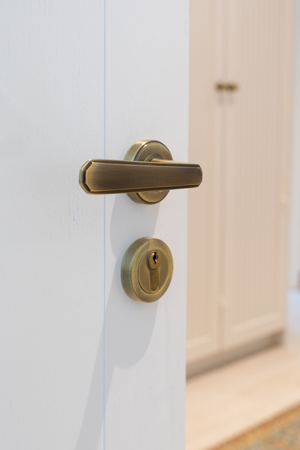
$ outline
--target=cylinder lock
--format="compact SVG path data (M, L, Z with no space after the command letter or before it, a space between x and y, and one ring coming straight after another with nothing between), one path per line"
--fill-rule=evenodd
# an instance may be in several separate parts
M152 302L158 300L165 293L169 286L173 275L173 260L171 252L168 246L162 241L158 239L140 238L131 245L126 252L123 259L121 269L121 278L123 287L128 296L133 299L137 299L146 302Z

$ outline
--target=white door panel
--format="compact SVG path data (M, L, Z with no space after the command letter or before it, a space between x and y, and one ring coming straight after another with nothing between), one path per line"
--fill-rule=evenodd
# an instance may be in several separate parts
M185 310L186 286L186 217L187 200L185 191L173 191L159 204L150 206L133 203L127 195L107 196L106 201L106 312L106 438L107 448L184 449ZM107 3L107 133L106 152L109 158L122 159L131 145L141 139L156 139L161 141L171 150L174 160L187 161L188 95L188 16L187 3L155 0L122 2L115 0ZM140 237L154 237L163 240L170 247L174 260L174 270L173 279L167 293L157 302L149 304L134 301L127 297L121 286L120 267L123 256L130 244Z
M158 139L168 146L175 160L187 161L188 93L188 3L179 1L134 1L106 0L106 4L95 2L45 2L39 5L30 0L23 5L16 3L1 6L1 130L2 196L0 273L1 277L1 421L4 431L0 437L0 447L4 449L44 449L83 450L184 448L185 343L187 196L186 191L172 191L162 203L152 206L136 204L125 195L87 196L78 183L79 168L90 158L123 159L130 146L139 139ZM125 252L132 242L144 236L162 239L171 249L174 261L173 279L168 291L158 302L147 304L132 300L124 293L120 279L120 265Z
M0 257L1 261L1 427L0 448L5 449L74 449L76 444L91 380L98 345L103 325L103 199L98 197L96 206L93 198L83 196L78 183L78 169L91 153L101 157L103 153L103 89L97 87L103 85L103 35L102 6L95 2L84 5L80 2L48 2L39 4L29 1L24 4L17 2L4 2L1 6L1 191ZM97 393L99 403L103 404L103 390L100 385ZM101 375L103 372L103 352L101 348L100 353Z

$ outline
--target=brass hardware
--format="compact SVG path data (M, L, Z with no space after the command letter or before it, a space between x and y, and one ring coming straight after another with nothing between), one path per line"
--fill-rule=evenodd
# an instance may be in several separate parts
M153 161L154 159L161 160L172 161L173 159L171 153L165 145L158 141L138 141L129 149L125 157L125 160L136 161ZM153 191L147 191L132 193L128 193L128 196L134 201L138 203L142 203L153 204L157 203L163 200L168 194L170 190L155 190Z
M149 204L153 204L161 201L168 194L169 190L177 189L198 187L202 180L202 170L198 164L192 164L177 162L173 161L170 151L161 143L157 141L139 141L131 147L127 153L124 161L110 160L90 160L84 164L80 170L79 182L84 191L89 194L108 194L127 193L132 200Z
M220 91L224 91L233 92L239 89L239 88L238 84L234 83L230 83L220 82L218 83L216 83L216 90Z
M239 88L238 84L234 83L228 83L227 86L227 90L233 92L239 89Z
M171 252L167 245L162 241L158 239L140 238L131 245L126 252L123 259L121 269L121 278L123 287L126 293L130 298L147 302L153 302L159 299L165 293L169 286L173 275L173 260Z
M227 84L222 82L220 82L216 84L216 90L221 91L223 91L227 89Z

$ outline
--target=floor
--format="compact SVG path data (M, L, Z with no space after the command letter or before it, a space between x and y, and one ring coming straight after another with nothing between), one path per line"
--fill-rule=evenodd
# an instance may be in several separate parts
M292 291L289 296L288 332L284 344L264 351L195 378L188 380L186 394L186 450L207 450L234 437L279 413L293 406L300 404L300 291Z

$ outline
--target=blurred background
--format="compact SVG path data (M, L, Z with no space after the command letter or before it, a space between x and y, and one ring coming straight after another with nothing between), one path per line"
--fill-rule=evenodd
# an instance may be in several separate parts
M187 355L186 450L201 450L213 448L240 449L300 449L300 185L300 0L190 0L190 110L189 161L201 161L204 179L200 195L190 190L189 197Z

